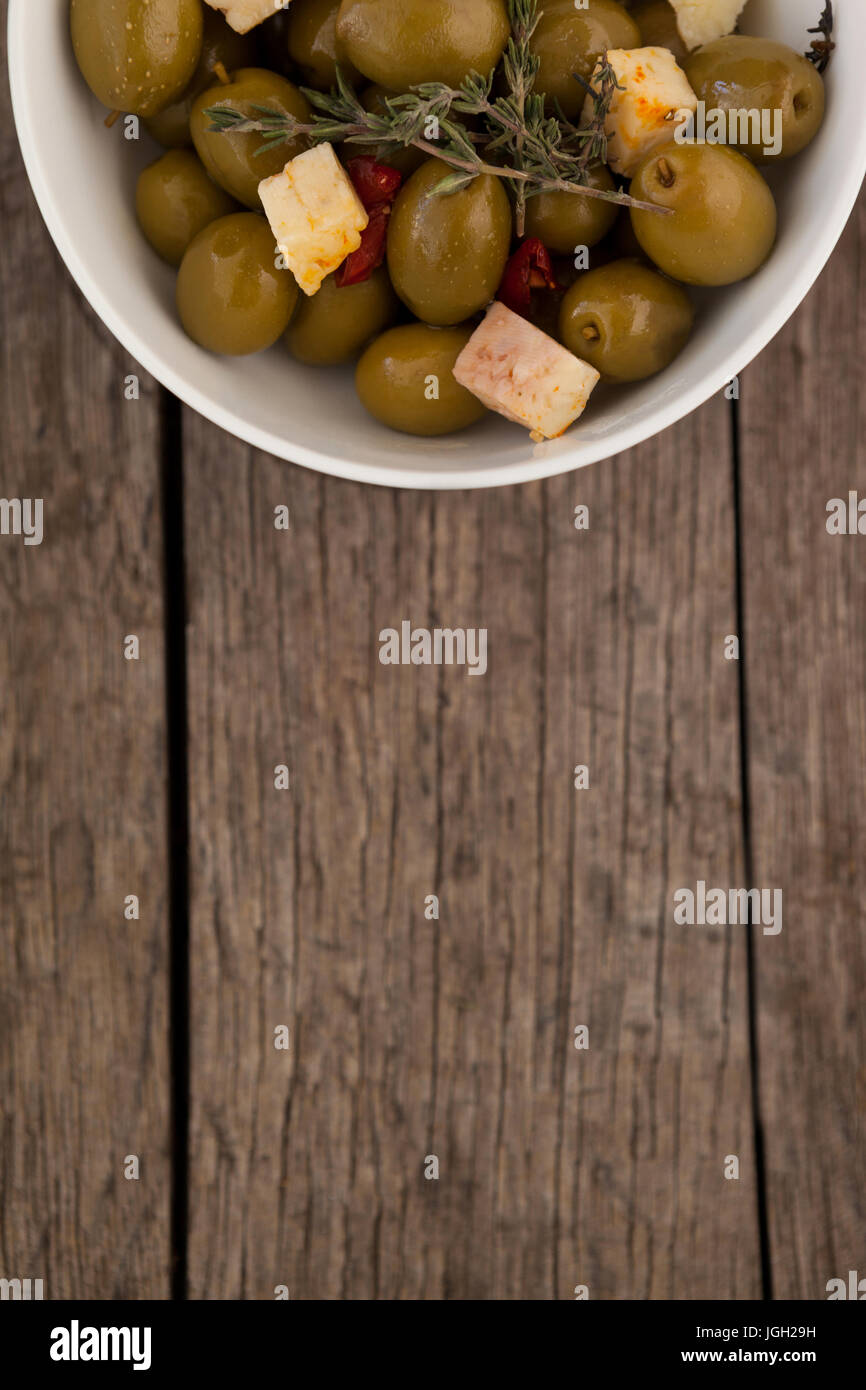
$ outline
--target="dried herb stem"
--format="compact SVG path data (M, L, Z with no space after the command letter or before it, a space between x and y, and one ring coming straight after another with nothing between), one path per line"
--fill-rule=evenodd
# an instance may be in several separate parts
M357 121L339 123L314 121L306 123L265 107L255 107L262 113L255 118L222 106L206 110L213 131L243 133L261 132L266 138L258 154L277 145L305 138L315 141L339 141L390 146L412 146L450 166L456 172L453 179L443 179L436 190L444 193L456 191L481 175L489 175L526 186L527 196L541 193L558 192L576 193L647 211L665 213L669 211L619 192L595 188L579 180L562 176L554 164L549 175L530 169L517 169L484 161L463 132L465 148L462 152L419 136L407 139L399 138L387 130L378 127L379 117L372 118L373 123Z
M832 0L827 0L824 9L816 27L808 30L809 34L821 35L819 39L813 39L805 56L814 64L818 72L823 74L827 69L836 46L833 40L834 24L834 18Z

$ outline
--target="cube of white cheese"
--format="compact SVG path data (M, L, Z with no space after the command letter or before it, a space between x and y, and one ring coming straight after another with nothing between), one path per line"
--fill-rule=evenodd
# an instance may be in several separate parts
M614 93L606 123L607 145L607 162L613 170L630 178L641 161L654 148L674 138L678 121L697 111L697 98L684 73L669 50L657 46L631 50L608 50L606 57L622 90ZM592 98L588 96L584 111L584 121L592 117ZM600 68L600 63L592 79L595 86Z
M676 14L679 31L689 50L732 33L747 0L669 0Z
M314 296L323 282L361 243L361 234L368 224L369 218L350 180L329 143L325 142L305 151L287 163L282 172L261 182L258 191L278 246L304 294Z
M272 16L281 9L286 9L291 0L204 0L211 8L221 11L230 27L239 33L245 34Z
M456 380L478 398L488 408L546 438L557 438L583 413L591 393L600 378L597 371L499 301L491 305L483 322L474 333L458 358L453 373Z

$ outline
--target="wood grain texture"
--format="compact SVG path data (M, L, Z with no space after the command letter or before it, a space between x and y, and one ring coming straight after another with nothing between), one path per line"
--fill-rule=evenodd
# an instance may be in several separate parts
M863 538L826 535L827 499L865 493L863 396L865 203L804 309L741 379L739 537L735 525L730 411L721 399L641 449L571 477L496 492L432 495L386 492L319 477L255 453L186 411L184 463L188 601L191 950L190 1297L271 1299L280 1284L296 1299L569 1300L581 1284L597 1299L737 1299L761 1296L761 1273L749 1047L746 937L742 929L674 926L673 890L696 885L782 887L785 927L778 939L754 934L757 1060L773 1295L822 1300L829 1279L865 1274L866 972L864 913L866 714ZM49 1298L169 1298L171 1147L164 605L180 605L180 588L165 590L159 392L100 327L59 263L25 182L4 87L0 100L0 306L3 310L0 497L44 499L44 544L0 538L0 1278L42 1278ZM408 618L415 626L486 627L489 672L381 666L377 633ZM724 660L724 637L737 631L737 542L743 579L742 662ZM750 840L744 844L739 707L745 696ZM127 373L141 376L142 399L123 401ZM590 531L573 529L575 504L590 506ZM141 1158L141 1181L123 1179L127 1154ZM140 638L141 661L122 659L128 633ZM274 507L290 507L291 531L274 530ZM141 897L140 921L124 920L124 898ZM574 789L574 765L589 766L590 789ZM727 1156L740 1158L740 1181L724 1180ZM290 767L290 790L273 786L278 764ZM589 1050L574 1050L576 1026L589 1027ZM424 918L428 894L440 898L439 921ZM280 1025L291 1030L288 1052L273 1047Z
M724 637L735 630L735 563L728 407L720 400L652 445L572 478L497 492L428 496L368 489L318 477L254 453L187 413L185 427L188 550L192 857L192 1094L190 1296L270 1299L279 1283L300 1299L561 1299L583 1283L601 1299L757 1296L760 1282L751 1122L744 933L673 926L673 888L742 878L737 667L723 658ZM416 626L487 627L490 671L381 666L376 634L409 618ZM273 509L290 505L292 532L274 530ZM590 505L591 530L575 532L573 507ZM725 1155L740 1156L741 1181L724 1181ZM591 789L574 790L573 767L589 765ZM440 921L424 920L425 895L440 896ZM291 1051L274 1050L273 1029L290 1027ZM291 790L274 790L274 767L291 768ZM572 1046L577 1025L590 1027L589 1051ZM425 1156L438 1156L440 1180L424 1180Z
M0 536L0 1074L0 1277L44 1280L44 1298L165 1298L169 1289L169 1184L162 601L158 402L155 386L143 378L141 400L123 404L123 377L136 369L83 305L60 262L39 217L19 159L4 82L0 128L0 293L4 326L0 406L3 428L0 496L44 499L44 541L26 548L21 537ZM124 661L123 639L132 632L141 638L141 661ZM141 1181L124 1180L124 1156L140 1156ZM124 921L124 898L140 895L141 920Z
M765 1125L773 1289L777 1298L825 1298L828 1280L866 1269L866 1197L862 1178L866 1153L866 909L866 808L866 536L829 536L826 503L853 490L866 499L866 401L859 386L866 343L866 201L862 200L839 249L801 312L744 376L742 400L742 490L747 700L755 884L784 890L784 925L781 936L756 938L761 1094Z

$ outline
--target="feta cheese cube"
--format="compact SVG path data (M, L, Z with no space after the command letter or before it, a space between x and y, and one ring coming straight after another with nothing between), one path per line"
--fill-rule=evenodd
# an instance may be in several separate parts
M678 122L697 110L697 99L685 75L668 48L649 47L633 50L608 50L606 57L623 91L614 92L606 125L608 141L608 164L618 173L631 177L641 160L655 148L673 138ZM584 111L584 120L588 121L593 113L592 98L588 96ZM600 62L593 75L596 82L600 68Z
M315 295L326 277L335 271L361 245L361 234L368 224L369 218L348 176L336 156L331 144L326 142L309 149L288 162L282 172L261 182L258 191L278 246L301 289L309 296Z
M679 31L688 48L692 49L732 33L747 0L669 0L676 14Z
M210 7L222 12L228 24L238 33L245 34L272 16L281 9L286 9L291 0L204 0Z
M557 438L583 413L591 393L600 378L598 372L499 301L490 306L484 321L477 329L458 358L453 373L456 380L478 398L487 407L513 422L524 425L538 437Z

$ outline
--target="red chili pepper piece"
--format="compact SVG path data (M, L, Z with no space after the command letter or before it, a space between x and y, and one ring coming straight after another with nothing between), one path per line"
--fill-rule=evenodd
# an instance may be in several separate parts
M531 306L531 290L536 289L561 289L555 277L549 253L539 238L530 238L525 241L512 256L507 265L496 297L515 313L527 316Z
M391 167L377 162L374 158L367 156L358 156L348 161L347 168L350 178L363 205L367 211L378 204L393 201L402 182L402 176L399 171Z
M341 288L366 281L383 262L386 250L388 225L390 218L392 205L383 203L372 208L369 214L370 219L367 227L362 234L361 244L358 250L348 256L337 270L335 276L335 284Z
M396 169L379 163L370 156L360 156L348 161L347 170L358 196L369 216L369 224L362 234L361 244L357 251L349 255L336 272L335 281L338 288L365 282L383 262L386 248L387 230L394 199L402 183L402 175Z

